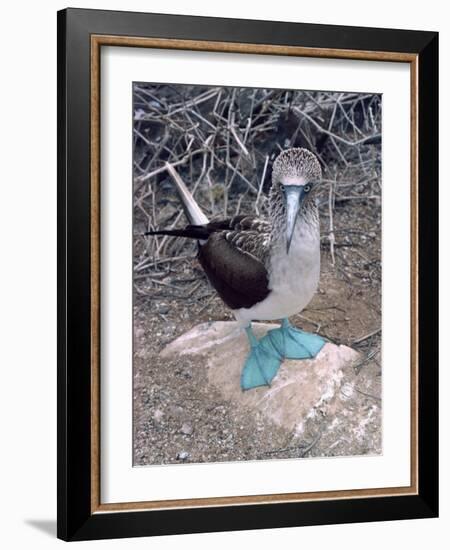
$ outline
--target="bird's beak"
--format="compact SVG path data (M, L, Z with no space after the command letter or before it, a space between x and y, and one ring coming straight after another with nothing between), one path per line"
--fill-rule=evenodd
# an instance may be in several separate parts
M289 253L289 251L294 232L295 226L297 219L297 215L305 194L302 185L289 185L284 188L286 211L286 252Z

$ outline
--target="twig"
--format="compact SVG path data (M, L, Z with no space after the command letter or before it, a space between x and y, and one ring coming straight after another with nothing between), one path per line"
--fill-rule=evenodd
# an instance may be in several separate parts
M237 134L234 125L231 125L230 130L237 143L247 157L248 156L250 155L248 150Z
M269 455L276 454L291 451L300 451L300 457L304 457L317 443L321 439L322 432L319 431L315 438L305 447L303 449L301 444L296 446L288 446L284 448L274 449L275 450L266 451L262 454Z
M255 202L255 210L258 215L259 215L259 207L258 209L259 202L263 188L264 183L268 164L269 160L269 155L266 155L265 160L264 166L261 178L260 177L260 182L257 195Z
M382 399L378 397L368 393L364 392L361 390L357 388L354 388L356 392L361 394L367 397L371 398L380 402L382 401Z
M329 187L328 201L329 223L329 230L328 237L330 245L331 262L334 267L335 264L334 246L335 244L334 226L333 215L333 208L334 206L333 201L334 187L334 183L330 182Z
M351 147L361 145L369 141L381 138L381 134L378 133L370 136L366 136L360 139L353 142L346 139L334 133L329 131L324 128L319 124L310 116L308 114L297 107L293 109L301 116L306 118L320 131L327 135L331 136L336 140L345 144Z
M167 168L166 164L162 166L143 176L140 176L134 179L140 184L141 184L157 175L158 174L164 172ZM185 164L189 159L192 156L203 152L203 149L199 149L194 151L175 162L172 162L171 165L173 167L179 166Z
M351 345L353 345L361 343L366 340L376 335L382 331L381 327L351 342Z

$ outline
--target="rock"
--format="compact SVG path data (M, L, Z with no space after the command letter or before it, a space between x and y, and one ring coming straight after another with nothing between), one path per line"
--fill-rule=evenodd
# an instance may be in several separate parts
M177 453L176 458L178 460L185 461L189 458L190 454L189 453L185 451L180 451L182 452Z
M161 303L157 305L156 310L159 313L164 315L165 314L169 313L170 309L168 305L164 303Z
M189 423L184 423L181 428L181 433L185 435L192 435L194 430L192 426L193 425L187 424Z
M153 414L153 420L158 423L161 422L162 419L164 415L163 411L159 410L161 409L156 409Z
M313 360L285 360L270 387L260 387L243 392L240 387L240 374L249 349L246 334L233 322L211 322L198 325L166 346L161 353L161 357L191 356L207 365L207 383L220 393L223 398L231 403L235 410L242 410L243 422L249 410L283 428L295 438L309 440L321 432L321 451L324 455L333 445L337 454L359 454L381 452L381 399L376 396L368 396L357 389L357 375L353 366L360 358L360 354L347 346L327 343ZM277 325L265 323L253 323L254 332L258 338Z
M177 419L182 417L184 413L184 409L182 407L178 406L170 406L168 410L170 416Z

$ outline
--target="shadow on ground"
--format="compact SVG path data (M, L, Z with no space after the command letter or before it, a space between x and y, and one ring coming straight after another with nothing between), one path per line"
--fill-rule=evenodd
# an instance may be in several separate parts
M52 538L56 538L57 529L56 524L56 519L28 519L24 521L28 525L38 530L47 535L51 536Z

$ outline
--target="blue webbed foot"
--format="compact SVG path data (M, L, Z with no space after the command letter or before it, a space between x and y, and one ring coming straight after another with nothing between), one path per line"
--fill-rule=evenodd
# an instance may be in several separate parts
M315 357L326 343L321 337L315 334L305 332L292 326L287 319L283 319L281 328L270 330L260 343L267 339L276 350L286 359L310 359Z
M252 332L250 326L246 329L249 340L251 346L251 350L244 365L241 375L241 389L246 390L251 389L256 387L269 385L277 373L279 369L282 360L282 356L269 340L264 340L258 341Z

